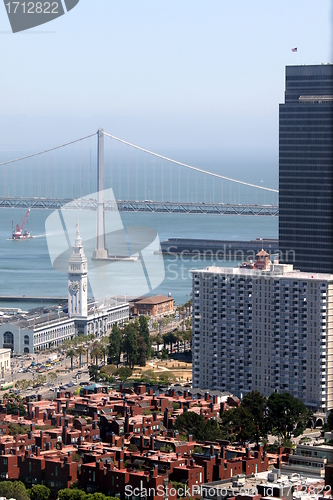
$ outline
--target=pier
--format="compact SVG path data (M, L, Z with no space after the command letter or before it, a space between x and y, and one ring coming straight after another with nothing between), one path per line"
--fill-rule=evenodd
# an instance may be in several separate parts
M67 297L61 297L57 296L53 297L44 296L28 296L24 295L22 296L0 296L0 302L36 302L47 303L62 302L67 301Z

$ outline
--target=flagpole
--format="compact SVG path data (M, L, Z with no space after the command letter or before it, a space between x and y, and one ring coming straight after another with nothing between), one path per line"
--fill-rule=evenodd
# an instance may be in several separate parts
M297 67L298 65L298 51L296 52L297 54Z

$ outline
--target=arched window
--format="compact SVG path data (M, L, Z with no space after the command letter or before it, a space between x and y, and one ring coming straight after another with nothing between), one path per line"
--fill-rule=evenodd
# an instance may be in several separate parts
M24 345L29 345L29 341L30 343L29 338L29 337L30 336L26 335L24 337Z
M14 348L14 336L12 332L8 331L7 330L4 334L3 339L3 348L9 348L13 350Z
M24 348L24 353L29 353L29 348L27 347Z

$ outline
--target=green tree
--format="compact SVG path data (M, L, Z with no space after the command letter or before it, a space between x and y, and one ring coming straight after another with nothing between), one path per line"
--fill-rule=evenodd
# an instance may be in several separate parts
M227 434L221 430L220 426L217 422L217 421L213 419L209 419L206 423L206 425L204 431L204 440L210 441L214 441L217 439L225 439L227 438Z
M117 368L115 365L111 364L107 365L105 365L101 368L100 373L103 373L109 376L114 376L117 372Z
M299 435L305 430L307 421L311 418L312 414L299 399L286 392L281 394L276 393L272 393L268 399L267 404L267 417L269 429L271 430L272 434L277 435L285 439L290 439L292 434Z
M85 500L108 500L110 497L105 496L104 494L99 492L95 492L95 493L87 495L87 499Z
M18 436L16 435L23 434L21 435L27 434L28 431L30 427L23 425L22 425L15 423L8 423L8 434L14 436Z
M182 498L187 496L187 489L185 484L181 482L172 481L172 487L177 493L177 498Z
M13 498L13 483L10 481L4 481L0 482L0 493L1 497L9 498Z
M79 357L79 360L80 368L82 368L82 355L83 357L86 353L86 350L83 345L79 345L76 350Z
M26 390L30 383L30 381L26 380L20 380L16 382L16 388L20 390Z
M132 375L132 371L130 367L121 366L116 372L119 377L121 381L123 381L130 377Z
M185 351L186 342L187 343L189 343L191 349L192 337L192 330L190 329L188 329L183 332L184 350Z
M13 484L13 489L12 498L16 499L17 500L29 500L29 494L23 482L19 481L14 481Z
M47 376L50 383L55 383L57 379L57 374L54 372L49 372Z
M166 370L159 375L159 380L161 384L168 385L172 384L176 379L175 375L171 372L167 370Z
M15 482L7 481L4 481L0 482L0 496L3 497L8 498L12 498L16 500L29 500L29 495L23 482L19 481L13 481Z
M194 412L188 411L178 416L175 424L175 428L179 430L181 434L191 434L196 440L200 441L211 440L215 440L225 436L221 433L219 424L213 419L210 419L206 421L204 417Z
M133 369L138 357L138 349L137 332L136 327L132 322L126 325L124 332L124 350L127 356L127 364Z
M327 421L327 426L328 430L332 431L333 429L333 410L331 410L328 416Z
M178 416L174 425L177 430L182 434L186 434L187 435L191 434L195 440L201 441L205 439L205 435L206 421L203 416L191 411L188 411Z
M95 359L95 364L97 367L98 363L98 359L100 359L102 355L101 347L99 343L100 342L95 342L92 347L90 354L92 359Z
M170 346L170 351L168 352L172 353L173 347L173 343L174 345L177 341L177 337L174 332L169 332L164 334L163 335L163 339L164 345L169 344Z
M141 378L142 382L144 382L153 383L157 381L157 376L153 369L149 369L143 373Z
M164 359L168 359L169 356L168 351L164 346L161 352L161 358Z
M100 378L99 370L97 365L90 365L88 369L89 369L89 375L90 381L97 382L101 379Z
M104 345L100 345L100 354L102 359L103 357L104 365L106 364L106 357L108 354L108 347Z
M128 445L127 450L129 451L133 451L137 452L139 451L139 447L138 449L137 445L131 443L131 444Z
M30 499L33 500L48 500L49 497L51 492L49 488L43 485L35 485L31 488L30 493Z
M146 362L148 357L147 350L147 346L144 339L141 335L138 335L137 340L138 351L137 358L137 362L139 365L140 366L146 366Z
M256 426L254 417L249 409L245 407L241 406L240 407L231 409L223 413L221 418L222 420L221 424L224 431L228 435L230 439L242 442L252 439L255 435L256 431Z
M71 370L73 370L73 358L77 356L77 354L75 350L73 349L69 349L66 353L66 357L69 358L70 358L71 362Z
M183 332L182 332L178 329L174 331L174 333L177 345L177 351L179 354L180 350L180 344L183 339Z
M46 375L44 375L38 374L35 380L35 387L37 387L41 386L46 383L47 378Z
M118 368L118 365L119 367L122 350L122 332L120 328L115 324L112 327L111 333L109 336L109 349L108 353L110 358L111 358L111 363L115 363Z
M61 345L62 349L64 349L66 351L70 349L72 344L71 343L69 339L65 339L62 343Z
M150 359L152 354L151 345L151 341L149 329L148 318L145 316L140 316L139 319L139 334L143 339L146 346L146 353L147 359Z
M265 437L267 435L266 422L266 413L267 399L262 394L257 391L252 391L245 396L241 402L241 406L247 408L251 413L254 419L256 429L254 437L256 441L257 445L259 445L259 441L261 437Z
M18 411L19 415L20 416L25 416L27 415L27 411L25 406L21 403L7 401L6 405L7 413L8 414L16 415Z
M86 500L87 495L86 494L83 490L73 489L66 488L68 489L63 489L58 492L58 496L59 500Z

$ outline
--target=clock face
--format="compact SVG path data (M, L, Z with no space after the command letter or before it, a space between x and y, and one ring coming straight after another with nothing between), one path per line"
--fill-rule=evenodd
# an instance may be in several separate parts
M76 294L78 291L80 287L80 283L77 281L73 281L69 284L69 288Z

